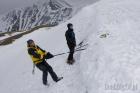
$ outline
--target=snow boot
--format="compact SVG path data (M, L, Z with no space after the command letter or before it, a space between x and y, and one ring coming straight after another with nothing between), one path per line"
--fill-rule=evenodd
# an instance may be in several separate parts
M48 86L49 86L51 85L47 83L43 83L43 85Z
M75 62L74 58L73 60L67 60L67 63L70 65L74 64Z
M55 82L57 82L63 79L63 77L58 77L57 81Z

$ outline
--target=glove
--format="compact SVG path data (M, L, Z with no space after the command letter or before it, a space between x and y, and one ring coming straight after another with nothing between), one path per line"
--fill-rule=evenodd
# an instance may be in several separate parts
M53 55L52 55L49 51L47 55L50 57L48 58L53 58L55 56Z
M54 57L54 55L53 55L49 52L48 52L45 57L45 59L49 59Z

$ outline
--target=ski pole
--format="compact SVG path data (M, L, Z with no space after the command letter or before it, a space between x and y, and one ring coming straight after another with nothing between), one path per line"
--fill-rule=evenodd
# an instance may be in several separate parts
M32 73L34 76L35 72L35 64L33 62L33 68Z
M77 48L76 48L75 52L81 50L81 51L86 49L79 49L81 48L88 45L89 44L86 44L81 46ZM63 55L71 52L65 52L67 53L62 53L54 55L55 56Z
M87 46L89 45L87 44L83 45L79 46L78 44L78 48L77 46L76 50Z
M58 56L63 55L71 52L64 52L66 53L62 53L54 55L54 56ZM86 50L86 48L82 49L78 49L74 51L76 52L79 51Z
M66 53L62 53L54 55L55 56L57 56L67 54L67 51Z

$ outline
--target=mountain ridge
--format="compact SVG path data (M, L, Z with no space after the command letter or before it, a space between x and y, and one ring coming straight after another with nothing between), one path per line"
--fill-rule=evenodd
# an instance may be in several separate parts
M37 26L44 25L53 26L59 24L59 23L68 19L72 16L72 11L73 11L71 6L65 2L60 2L55 0L51 0L49 1L45 1L38 3L38 2L34 4L31 6L20 8L15 9L11 11L6 14L1 16L1 25L0 23L1 32L5 32L18 31L22 31L29 30Z

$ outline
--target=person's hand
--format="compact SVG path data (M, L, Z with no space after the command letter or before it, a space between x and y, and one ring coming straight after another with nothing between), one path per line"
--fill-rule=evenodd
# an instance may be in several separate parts
M45 58L45 59L49 59L54 57L54 55L53 55L49 52L48 52Z
M49 57L52 58L55 56L49 52L48 53Z
M45 55L47 55L47 52L45 50Z
M40 59L43 59L44 57L44 55L40 55Z

